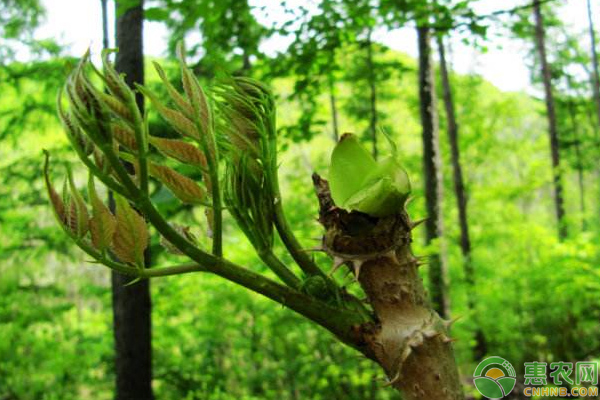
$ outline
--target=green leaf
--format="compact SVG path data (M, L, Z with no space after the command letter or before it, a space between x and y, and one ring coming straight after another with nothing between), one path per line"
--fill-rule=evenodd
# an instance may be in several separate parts
M90 220L90 229L92 245L99 251L104 251L110 244L116 229L116 219L110 211L100 199L97 194L94 183L93 175L90 173L88 184L88 191L90 200L92 207L92 217Z
M117 223L112 242L111 249L120 261L130 263L143 268L144 257L143 255L144 251L148 245L149 237L147 227L143 218L131 207L126 199L119 195L115 194L116 208L116 217Z
M67 170L68 182L71 193L69 205L67 212L70 230L78 237L82 238L87 232L89 228L89 217L86 204L84 200L75 185L70 168Z
M377 163L369 153L358 141L357 136L348 133L343 135L332 153L329 177L329 181L332 198L337 205L342 206L353 195L361 189L366 176L377 167Z
M364 147L360 144L355 136L346 133L336 147L332 155L332 161L330 171L330 190L335 203L342 208L359 211L377 217L382 217L400 212L410 192L410 184L408 176L395 157L390 157L379 162L375 161ZM395 145L392 152L395 153Z

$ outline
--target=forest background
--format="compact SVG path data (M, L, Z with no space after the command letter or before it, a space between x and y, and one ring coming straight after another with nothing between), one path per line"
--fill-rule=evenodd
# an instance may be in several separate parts
M418 74L423 50L417 43L416 26L429 26L439 111L440 185L435 189L441 224L435 238L424 228L415 232L414 253L441 257L448 270L441 289L448 302L448 317L461 317L451 330L467 396L480 397L468 378L484 355L498 355L510 360L522 377L524 362L598 360L600 356L600 127L600 99L594 23L600 6L583 0L523 2L438 1L437 7L424 8L423 2L403 2L400 10L388 1L249 2L229 0L145 1L146 84L161 91L152 61L161 61L173 82L180 77L174 58L175 44L185 37L193 72L209 87L223 74L243 74L265 81L277 95L281 182L286 212L299 241L309 249L321 232L311 175L315 171L326 173L334 142L345 132L355 132L375 156L390 154L384 131L398 144L401 161L411 178L414 199L408 208L412 217L427 217L426 195L428 180L424 174ZM103 45L113 46L113 2L2 0L0 4L0 351L0 399L109 399L115 397L115 355L110 272L88 261L58 229L52 217L41 178L42 148L49 149L67 164L77 164L55 112L56 94L87 45L97 62ZM391 399L399 395L384 388L381 370L334 341L330 334L280 306L213 276L193 274L152 280L152 388L156 399ZM203 212L178 204L170 192L161 187L152 195L163 211L191 226L201 242L208 234ZM224 238L230 259L266 272L248 241L226 217ZM542 63L533 5L537 4L543 16L547 63ZM152 130L166 127L160 116L151 113ZM448 90L452 91L455 123L448 116ZM163 251L158 242L150 247L157 263ZM335 278L351 288L354 283L340 272ZM547 106L548 87L554 99L552 113ZM332 263L325 256L316 255L323 266ZM422 269L424 282L431 282L427 267Z

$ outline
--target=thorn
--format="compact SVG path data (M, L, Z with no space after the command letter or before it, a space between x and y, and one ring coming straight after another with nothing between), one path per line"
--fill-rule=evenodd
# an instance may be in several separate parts
M462 318L462 316L459 316L449 320L444 320L443 323L445 327L449 329L455 322Z
M412 350L411 346L406 346L404 351L403 352L401 356L401 363L403 363L409 357L412 352Z
M311 238L310 239L310 240L319 241L319 242L323 240L323 237L313 237Z
M425 218L423 218L410 223L410 229L413 230L420 225L429 219L429 217Z
M430 256L417 256L414 261L417 267L417 268L423 265L425 265L429 263L430 262L429 257Z
M301 249L302 252L325 252L325 248L324 250L321 246L316 246L316 247L304 249Z
M362 265L364 264L364 260L354 260L352 263L354 270L355 276L355 280L357 280L358 281Z
M142 278L140 277L136 277L136 278L125 284L122 286L126 287L130 286L142 280Z
M424 336L423 335L421 332L415 332L414 337L409 340L408 345L413 348L415 348L420 347L423 343Z
M435 330L436 329L431 328L424 331L423 334L424 337L429 339L434 338L442 334L443 333Z
M394 377L386 383L385 382L384 387L388 387L393 385L398 382L399 382L401 374L399 370Z
M394 250L390 250L389 252L384 255L388 258L397 264L399 264L399 261L396 255L396 251Z
M442 340L442 342L447 344L448 343L456 342L457 340L458 339L454 339L449 337L445 335L443 335Z
M328 275L331 276L339 269L341 265L343 265L345 262L346 261L342 258L335 256L333 262L334 260L334 264L332 269L329 273Z
M410 292L408 286L403 284L403 285L400 286L400 293L408 295L409 293L410 295Z

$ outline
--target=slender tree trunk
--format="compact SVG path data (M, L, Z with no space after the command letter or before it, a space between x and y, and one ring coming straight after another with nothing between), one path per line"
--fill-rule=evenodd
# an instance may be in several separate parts
M335 92L335 83L333 77L330 76L328 79L329 81L329 95L330 105L332 120L332 124L333 138L336 143L339 139L339 134L338 117L337 104Z
M588 16L591 47L592 63L593 67L592 78L593 92L594 100L596 107L596 113L598 125L600 128L600 76L598 59L597 50L596 35L593 20L591 1L587 0L587 10Z
M371 37L372 33L372 29L370 29L367 36L367 40L366 44L367 48L367 57L368 79L370 94L370 115L369 130L372 142L372 155L376 160L378 156L377 137L377 125L378 121L377 108L377 98L376 81L373 56L373 45Z
M561 170L559 142L556 119L555 104L553 94L551 71L546 55L545 40L544 22L542 14L540 0L534 0L535 34L536 45L539 56L544 87L548 121L549 127L549 135L551 152L553 179L554 185L555 209L558 226L559 239L564 240L567 236L567 226L566 224Z
M338 115L336 95L335 86L335 80L333 70L336 63L336 53L335 48L330 50L329 55L330 68L329 72L327 76L329 91L330 108L332 120L332 136L335 142L337 143L339 139L339 132Z
M596 33L594 25L591 1L587 0L587 11L588 17L590 38L592 63L593 69L591 74L592 76L592 86L596 117L596 136L600 130L600 69L598 60L597 47ZM598 170L598 174L600 174L600 170Z
M109 47L109 42L108 23L108 19L107 0L101 0L102 25L102 39L103 49L108 49Z
M367 300L373 308L376 322L367 322L353 327L355 347L383 367L388 377L390 385L401 391L403 400L464 400L453 352L452 340L447 336L448 321L442 320L432 307L428 299L418 271L419 261L413 255L410 248L413 225L404 209L396 215L377 219L358 212L349 213L335 206L329 192L328 183L316 175L312 175L321 207L319 220L327 230L323 239L324 249L335 259L342 259L348 265L367 296Z
M453 168L453 175L455 195L457 202L458 215L460 230L460 245L463 258L463 266L467 288L467 299L469 311L473 313L473 318L476 324L475 339L476 342L473 356L475 360L480 360L487 354L487 347L484 334L479 324L479 319L476 309L476 280L471 255L471 242L470 238L467 214L467 199L460 158L460 150L458 140L459 128L456 120L455 109L447 62L445 52L445 45L442 35L437 35L438 52L439 54L441 79L443 90L443 97L446 113L448 137L451 151L451 160Z
M149 400L154 399L151 384L152 375L151 368L151 304L149 286L149 279L127 286L132 278L113 272L112 277L113 320L116 352L116 400ZM143 53L143 0L140 0L138 5L128 9L117 18L116 29L116 45L120 50L117 54L115 65L116 70L125 74L125 79L128 84L138 83L142 84L144 80ZM139 107L143 109L143 97L138 94L137 99ZM149 264L150 255L147 250L145 258Z
M579 126L576 115L575 103L569 99L568 106L570 119L573 135L573 139L576 155L576 167L578 178L580 211L581 215L582 231L587 229L586 217L585 194L584 174L582 161L581 146L579 134Z
M443 227L441 208L443 193L443 183L441 177L441 161L439 143L438 120L431 53L430 38L430 30L426 27L418 27L419 69L419 85L420 111L422 127L423 153L423 162L426 206L428 218L425 222L426 238L427 245L442 237ZM448 317L450 309L448 295L447 265L442 249L430 256L430 291L433 302L435 308L442 317Z

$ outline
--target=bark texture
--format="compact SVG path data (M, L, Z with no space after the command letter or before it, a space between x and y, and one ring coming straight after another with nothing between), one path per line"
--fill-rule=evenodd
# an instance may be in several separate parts
M326 230L323 240L324 250L332 256L337 264L346 264L351 270L366 294L375 316L375 323L365 323L356 327L357 348L383 367L389 379L389 384L401 391L404 400L455 400L464 399L454 358L452 341L447 334L448 321L443 320L435 311L428 300L418 270L419 262L410 250L412 224L405 211L385 218L375 218L359 212L348 212L335 206L330 196L327 182L316 175L313 177L320 204L320 221Z
M115 361L116 373L116 400L153 400L153 394L151 384L152 375L151 366L151 304L149 286L149 279L127 286L131 278L112 271L112 278L113 320L116 355ZM117 54L115 65L116 70L125 74L126 82L131 86L134 82L142 84L144 80L143 55L143 1L140 0L139 5L129 9L117 18L116 29L116 45L120 50ZM143 97L139 93L137 99L139 107L143 110ZM150 259L148 251L144 257L148 265Z
M441 212L441 206L443 194L443 183L441 177L441 159L440 155L438 119L434 86L430 39L430 29L426 27L418 27L419 69L419 85L420 111L422 127L423 157L423 170L424 174L426 207L428 218L425 222L426 241L428 245L437 239L442 237L443 223ZM430 256L430 287L431 297L435 308L442 317L448 317L450 309L448 294L448 275L446 261L442 250Z
M548 122L550 145L554 187L555 211L558 224L558 235L561 240L567 237L567 226L566 226L562 179L559 143L554 96L553 97L552 79L550 66L546 54L544 22L541 7L540 0L535 0L533 6L535 21L535 35L536 45L539 57L544 88Z
M473 356L475 360L480 360L487 354L487 347L484 333L479 326L479 319L476 312L476 280L471 255L471 241L469 231L467 212L467 196L463 176L458 138L459 128L456 118L454 102L445 52L445 44L442 36L438 34L437 39L440 67L440 71L443 90L443 97L446 113L448 138L451 152L451 160L453 168L453 174L454 188L457 204L460 233L460 245L463 258L463 266L467 288L467 295L468 309L475 314L473 318L477 326L475 333L475 346Z

